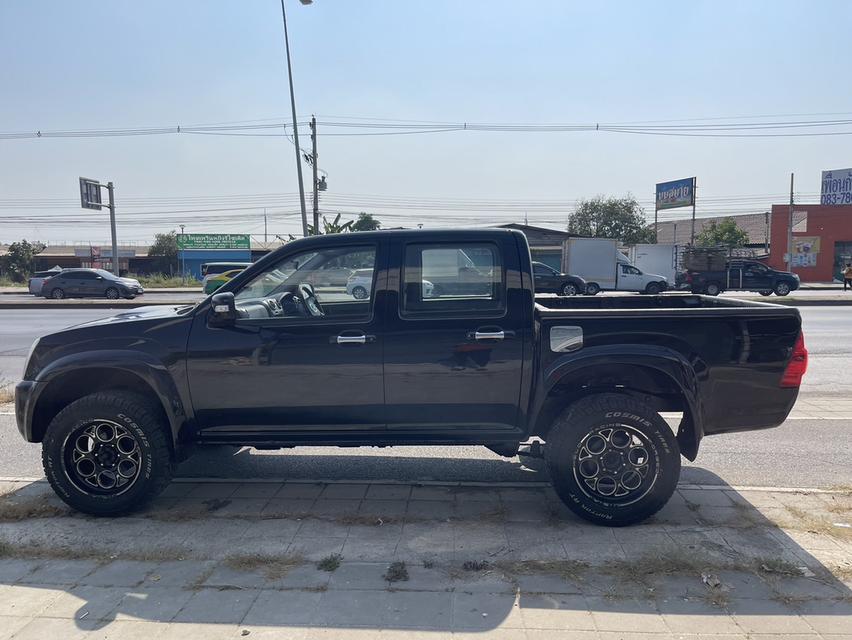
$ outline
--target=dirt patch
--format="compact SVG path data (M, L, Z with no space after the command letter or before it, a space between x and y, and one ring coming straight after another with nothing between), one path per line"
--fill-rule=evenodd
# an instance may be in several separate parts
M233 570L247 572L260 572L269 580L282 579L288 572L304 563L303 556L294 554L276 555L254 554L233 555L225 559L224 564Z
M182 549L163 549L145 550L137 549L118 555L113 550L100 548L92 546L88 547L77 545L72 546L52 545L47 545L32 543L17 544L0 541L0 558L34 559L88 560L106 564L114 560L131 560L149 562L160 562L180 560L184 560L187 553Z
M7 522L69 515L71 511L68 507L56 503L54 498L47 496L23 497L18 499L13 493L4 495L0 501L0 522Z
M513 578L519 575L529 575L542 574L559 576L566 580L579 580L589 570L589 565L584 562L569 560L541 561L532 560L528 561L502 562L496 565L508 578Z
M852 527L843 526L851 523L844 521L839 521L843 515L848 515L848 512L832 511L838 515L838 521L828 518L818 516L795 506L785 505L785 509L792 517L792 521L779 524L783 528L823 535L842 540L852 540ZM842 506L837 506L836 509L842 509Z

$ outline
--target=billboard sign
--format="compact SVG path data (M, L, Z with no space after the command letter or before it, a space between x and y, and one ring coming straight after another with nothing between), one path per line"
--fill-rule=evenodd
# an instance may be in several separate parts
M824 171L822 172L821 191L821 197L820 204L825 205L847 205L852 204L852 168L847 169Z
M177 234L178 248L184 250L250 250L250 234Z
M809 237L797 236L793 238L794 246L792 265L795 267L812 267L816 266L818 254L820 253L820 236Z
M101 210L102 206L100 185L98 181L80 177L79 180L80 187L81 205L82 208Z
M694 189L695 177L656 184L656 209L661 210L694 205Z

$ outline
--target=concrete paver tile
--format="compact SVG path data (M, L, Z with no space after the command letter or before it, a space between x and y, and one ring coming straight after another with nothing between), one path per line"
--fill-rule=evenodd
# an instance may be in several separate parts
M483 574L478 574L474 572L465 572L460 575L455 576L453 584L454 590L458 592L471 593L506 594L515 592L514 584L510 581L504 578L501 572L490 572Z
M452 625L454 630L489 631L498 627L515 628L524 628L524 623L520 610L517 604L515 594L511 593L498 594L480 593L466 593L454 592L452 596L453 606Z
M39 567L40 563L36 560L26 559L2 559L0 562L0 584L11 584L20 580Z
M387 520L396 519L402 519L406 512L408 503L407 499L382 499L384 500L373 499L368 497L361 502L358 508L358 515L363 517Z
M408 502L406 517L413 519L432 520L446 520L452 517L454 513L454 503L450 500L429 500L413 499Z
M646 633L662 634L668 632L668 628L654 605L644 600L630 598L620 599L611 599L603 597L586 597L587 605L595 622L596 628L600 631L633 632L640 629Z
M238 625L232 624L223 624L202 622L196 623L189 623L177 622L167 625L163 632L157 638L157 640L230 640L241 637L241 629Z
M221 518L230 517L259 517L262 513L270 499L268 498L229 498L229 503L212 513L213 516Z
M283 485L274 497L278 498L295 499L310 499L312 500L320 496L326 485L322 483L288 483Z
M519 601L520 609L525 628L530 629L550 629L595 630L594 622L584 597L578 595L554 594L547 594L527 595L521 594Z
M232 495L232 499L245 498L272 498L281 490L284 484L276 482L247 482L239 485Z
M386 618L390 593L384 590L368 591L352 591L330 590L321 594L315 619L315 623L321 626L341 628L364 626L380 628Z
M367 500L407 500L411 493L411 486L407 484L370 484L365 496Z
M678 492L684 500L688 503L701 506L716 507L731 507L735 504L730 497L720 488L719 490L707 489L679 489Z
M164 498L184 498L191 492L201 486L201 483L183 482L179 482L173 481L162 491L159 497Z
M17 631L31 622L32 618L29 616L4 616L0 621L0 640L10 640Z
M579 594L583 592L582 587L577 583L561 575L553 574L548 574L535 572L527 574L523 573L512 576L517 585L522 597L532 594L552 594L556 595L565 594Z
M21 579L21 582L32 584L59 585L72 585L76 584L99 567L98 563L90 560L41 560L38 567Z
M346 540L341 553L347 561L388 561L395 557L398 544L398 539L372 540L365 540L351 537Z
M280 492L279 495L269 500L261 513L261 517L270 518L304 517L311 514L315 499L311 498L280 497Z
M181 587L188 588L196 583L200 577L215 567L215 561L200 561L184 560L182 561L168 561L160 563L154 566L144 583L145 587Z
M101 587L91 586L78 586L66 591L62 591L58 593L56 598L44 609L41 615L48 617L97 620L110 618L127 592L124 588ZM85 618L81 617L85 614Z
M412 487L411 500L439 500L454 501L454 493L452 487L440 486L418 486L416 485Z
M274 539L282 542L291 542L296 533L302 525L302 520L283 518L265 518L261 520L252 521L249 527L245 532L244 539L260 538L263 539Z
M526 640L599 640L600 636L597 632L592 631L568 630L538 629L526 629Z
M725 634L735 634L742 633L742 629L737 625L732 617L726 611L703 600L698 597L688 599L682 598L670 598L658 600L657 607L670 631L677 634L686 633L700 634L704 633Z
M131 587L141 584L149 573L156 567L158 563L123 560L116 560L101 566L85 578L84 583L89 586L120 587Z
M0 585L0 616L33 616L40 613L59 597L62 591L58 589L17 585Z
M223 482L206 482L200 484L187 493L185 497L191 499L199 500L206 499L229 499L239 487L239 483Z
M488 487L469 487L462 486L455 488L454 493L456 504L468 504L474 502L484 502L497 506L500 502L500 495L499 491Z
M368 484L340 483L328 484L320 495L320 500L336 499L353 500L359 500L364 498L367 492Z
M259 591L246 589L221 591L212 589L203 589L194 593L190 599L174 618L176 622L239 624L258 596Z
M325 499L321 497L315 501L310 511L311 515L319 517L325 517L336 518L348 516L352 516L357 515L361 500L359 499Z
M777 634L808 633L812 632L813 628L791 608L779 602L770 600L738 600L732 602L729 608L737 624L745 631L749 633L773 633Z
M168 628L166 624L157 622L139 621L119 620L107 623L103 627L91 632L86 636L86 640L156 640L162 636Z
M288 548L287 553L292 556L300 556L309 561L318 561L327 556L333 554L341 554L346 537L318 537L316 538L309 538L295 539Z
M81 628L76 620L56 618L34 618L26 625L18 630L14 636L15 640L44 640L48 639L81 640L86 637L89 632L88 628ZM0 620L0 625L4 621Z
M388 611L383 625L393 628L415 628L446 629L446 623L451 620L452 608L452 594L448 592L410 592L389 592L387 604Z
M834 601L819 600L800 603L795 607L805 621L815 630L827 638L831 634L852 634L852 601Z
M186 604L193 595L192 591L176 587L167 587L165 588L135 589L123 597L115 613L115 620L139 620L157 622L170 622Z
M296 567L290 570L282 577L272 582L275 589L296 589L317 590L326 589L332 575L328 572L319 570L311 563Z
M339 523L334 521L310 518L301 520L301 525L295 535L295 539L306 538L338 537L343 538L347 537L349 532L349 525Z
M286 591L266 590L261 592L249 610L242 622L242 627L249 627L253 625L279 625L284 626L312 624L315 620L317 608L323 593L307 591ZM282 636L286 635L283 629L278 630Z
M337 570L331 573L329 584L329 589L354 590L380 590L385 588L387 584L383 576L387 567L387 563L371 562L347 562L342 563Z

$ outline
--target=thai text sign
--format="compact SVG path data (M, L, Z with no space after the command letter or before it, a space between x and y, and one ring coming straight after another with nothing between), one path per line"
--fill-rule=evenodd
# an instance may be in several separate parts
M694 205L694 187L695 177L656 184L656 208L660 210Z
M821 194L820 204L827 205L845 205L852 204L852 168L846 169L826 171L822 171Z
M247 234L179 234L177 237L179 249L192 250L235 250L237 249L250 250L250 236Z

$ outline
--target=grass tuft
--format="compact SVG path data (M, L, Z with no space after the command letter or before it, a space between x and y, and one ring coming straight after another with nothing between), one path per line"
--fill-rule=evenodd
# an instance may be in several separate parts
M333 553L321 559L317 564L317 569L328 572L334 572L340 565L343 557L341 554Z
M405 562L397 561L390 564L386 572L383 577L387 581L391 583L409 580L409 576Z
M70 509L61 505L56 504L52 501L50 496L42 496L23 498L17 498L12 494L8 494L0 500L0 522L6 522L63 516L70 514Z

